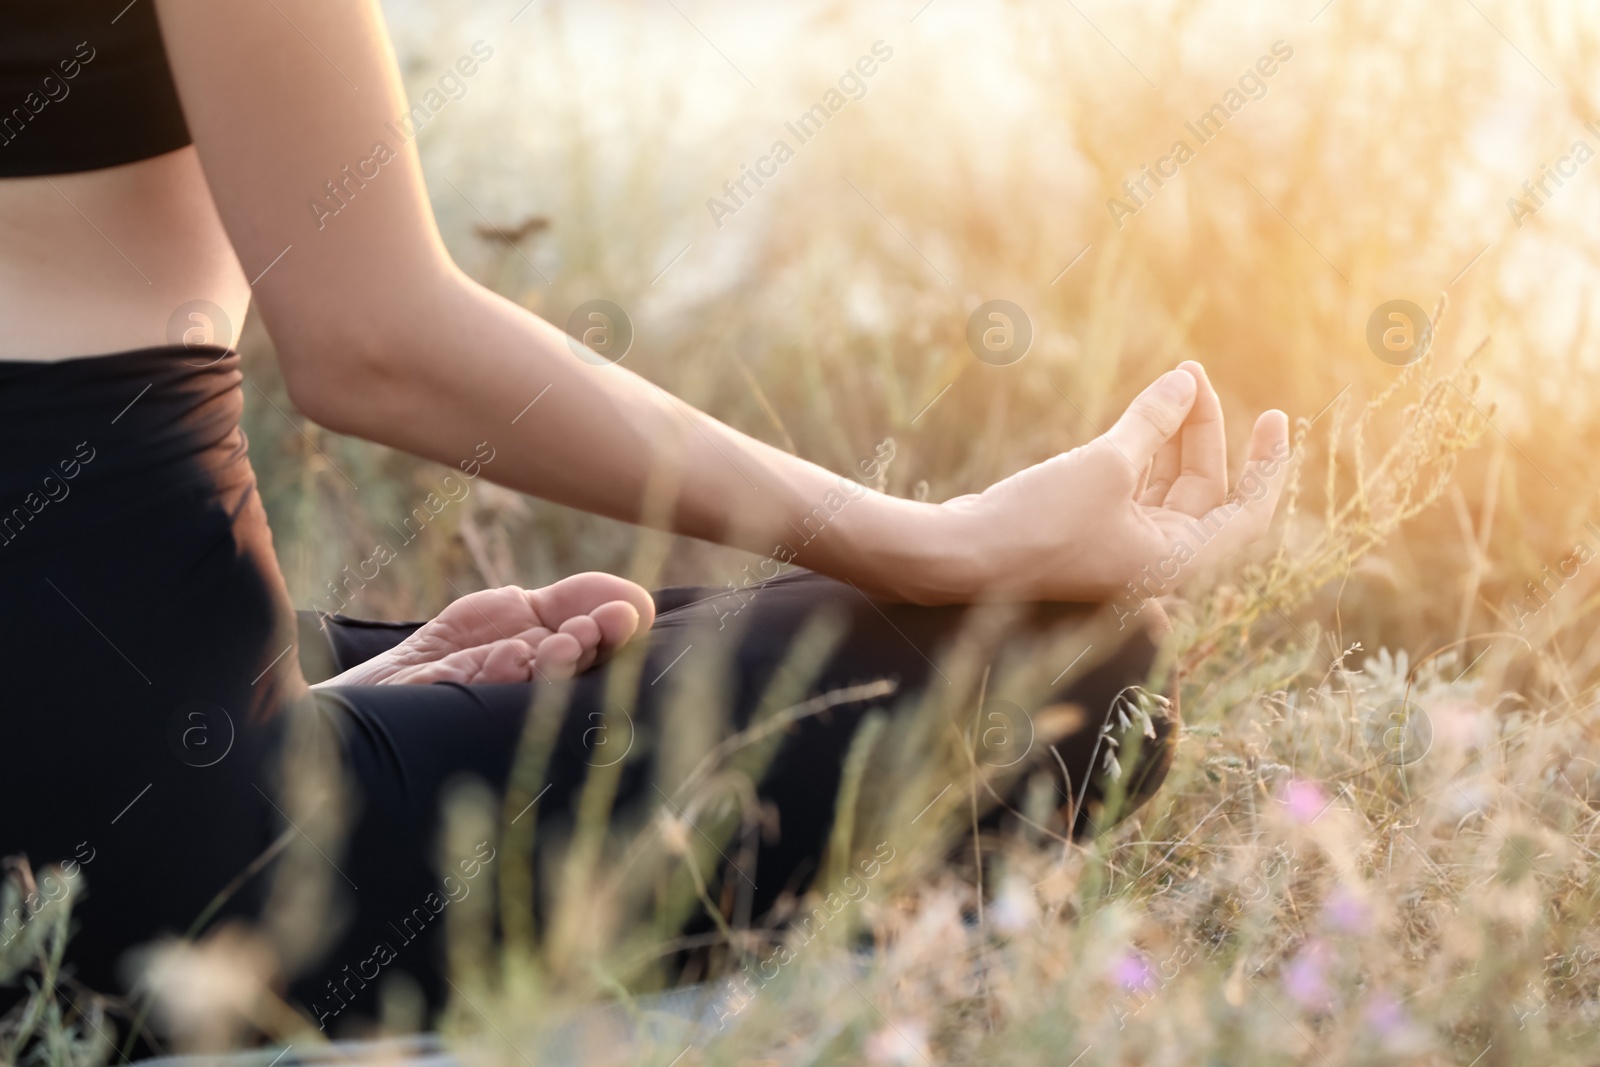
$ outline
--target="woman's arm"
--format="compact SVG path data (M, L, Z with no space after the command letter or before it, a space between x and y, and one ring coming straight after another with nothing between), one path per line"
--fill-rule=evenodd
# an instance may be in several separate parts
M1132 503L1151 456L1186 424L1196 394L1163 398L1153 386L1124 418L1122 450L1098 442L1018 475L980 497L935 506L869 492L828 514L825 529L802 547L813 510L839 498L840 477L724 426L620 366L595 366L575 356L564 332L464 277L440 242L413 145L395 136L408 107L379 7L374 0L156 0L182 104L216 204L249 278L296 405L321 424L451 465L471 456L484 440L496 450L488 477L530 494L614 518L662 523L675 531L767 554L782 543L798 550L796 562L882 594L923 602L962 601L996 588L1066 600L1113 591L1172 540L1167 532L1130 511L1136 531L1108 527L1111 508ZM1252 501L1225 541L1247 540L1271 518L1271 502ZM348 204L332 218L311 208L332 182L348 190ZM1213 505L1226 492L1225 460Z

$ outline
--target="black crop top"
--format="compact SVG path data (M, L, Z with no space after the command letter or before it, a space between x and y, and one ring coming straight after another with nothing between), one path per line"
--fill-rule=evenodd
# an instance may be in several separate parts
M0 0L0 177L54 174L110 167L162 154L190 143L190 136L176 95L152 0Z

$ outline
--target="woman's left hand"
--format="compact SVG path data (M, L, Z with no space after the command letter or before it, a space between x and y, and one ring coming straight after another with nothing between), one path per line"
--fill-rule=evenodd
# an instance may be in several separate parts
M1289 440L1287 415L1274 409L1259 416L1250 435L1247 462L1231 494L1222 405L1201 364L1188 360L1141 392L1107 433L1080 447L1057 455L993 484L982 493L958 497L937 506L931 529L943 522L951 567L923 567L902 597L924 603L940 603L1003 595L1045 600L1095 601L1162 596L1193 574L1235 556L1267 531L1288 476ZM929 579L947 584L929 588Z
M534 590L510 586L476 592L459 598L398 645L318 686L449 682L472 683L516 682L568 678L605 660L654 621L654 603L646 589L621 577L589 571Z

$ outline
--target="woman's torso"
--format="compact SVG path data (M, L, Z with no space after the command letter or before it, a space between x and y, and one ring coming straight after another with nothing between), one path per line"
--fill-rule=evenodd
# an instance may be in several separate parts
M193 146L149 159L95 171L0 180L0 360L49 361L184 343L185 332L207 327L193 316L209 305L220 309L225 321L211 323L211 337L188 333L191 342L233 345L249 303L249 286L215 210Z
M0 667L9 681L0 699L0 856L26 854L37 867L76 858L92 891L74 910L78 974L100 990L117 988L113 966L123 944L184 927L223 886L170 876L192 851L216 857L229 878L260 853L268 827L259 817L276 714L305 691L294 650L295 624L241 432L242 376L234 345L250 291L219 219L173 93L149 0L0 0Z
M249 287L217 214L179 107L151 0L8 0L0 6L0 360L49 361L185 342L231 345L248 305Z

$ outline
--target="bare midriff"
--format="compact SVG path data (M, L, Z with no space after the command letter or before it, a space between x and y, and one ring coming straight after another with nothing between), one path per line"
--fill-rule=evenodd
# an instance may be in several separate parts
M193 146L155 157L101 170L47 176L0 178L0 360L51 361L174 344L235 344L249 303L250 287L220 221Z

